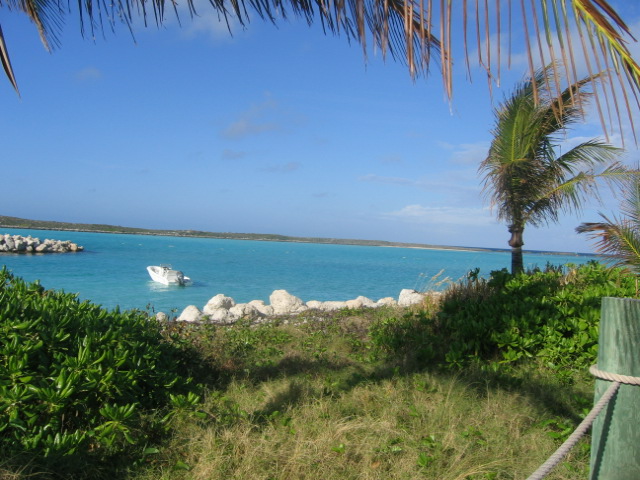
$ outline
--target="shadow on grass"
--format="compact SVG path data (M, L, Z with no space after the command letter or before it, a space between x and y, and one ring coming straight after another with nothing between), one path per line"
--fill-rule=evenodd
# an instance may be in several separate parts
M362 312L353 312L351 317L339 319L331 325L317 325L286 328L302 328L304 333L287 337L255 334L254 340L260 347L251 346L231 363L225 354L218 358L208 357L209 364L200 362L200 368L212 382L207 384L208 390L224 392L232 382L239 381L256 386L277 379L288 379L287 387L275 394L259 411L252 412L252 420L258 424L267 422L272 415L314 398L339 397L362 385L377 384L396 378L403 378L426 373L445 383L461 382L481 399L497 391L515 392L540 413L540 418L558 417L577 425L582 419L581 414L585 408L590 408L592 401L592 390L585 388L582 379L580 388L575 387L564 377L540 368L534 361L515 367L504 365L495 371L474 366L449 369L419 348L400 348L396 351L376 352L370 343L369 328L362 328L367 322L359 317L357 329L348 323L353 317L367 314ZM300 344L309 345L308 336L316 335L318 331L324 332L306 355L301 353ZM308 378L322 379L310 392ZM408 331L406 335L419 338L421 333ZM328 350L329 343L338 349L333 351ZM272 352L270 357L264 352Z

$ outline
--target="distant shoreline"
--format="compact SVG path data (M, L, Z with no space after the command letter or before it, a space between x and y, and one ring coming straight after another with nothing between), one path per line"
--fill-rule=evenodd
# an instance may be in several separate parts
M51 231L67 231L89 233L131 234L158 236L223 239L236 240L271 241L281 242L368 246L438 250L481 252L510 252L511 249L456 246L450 246L370 240L343 239L314 237L295 237L273 234L260 234L207 232L194 230L170 230L148 229L97 224L85 224L35 220L6 216L0 216L0 227L19 229L27 229ZM573 252L562 252L527 250L526 253L570 256L593 256L593 254Z

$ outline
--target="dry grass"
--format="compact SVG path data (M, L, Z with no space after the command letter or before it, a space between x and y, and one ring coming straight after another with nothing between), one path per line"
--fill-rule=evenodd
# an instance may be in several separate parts
M183 472L166 472L166 478L213 479L310 479L337 480L410 479L419 478L445 480L480 479L524 479L537 468L558 445L541 421L541 409L531 397L487 384L482 385L456 375L422 373L396 376L378 381L364 381L339 393L328 392L322 376L283 377L255 384L245 381L233 381L224 392L209 396L204 409L209 415L209 422L188 421L182 424L168 449L174 456L177 451L191 470ZM586 478L588 458L583 445L550 475L549 480Z

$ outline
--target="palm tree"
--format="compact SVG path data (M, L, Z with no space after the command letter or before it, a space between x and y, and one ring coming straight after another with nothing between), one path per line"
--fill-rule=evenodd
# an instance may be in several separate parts
M506 221L511 237L508 243L512 249L512 274L523 271L523 234L526 225L538 226L558 221L561 212L578 212L583 202L589 195L597 194L596 180L601 177L616 182L629 176L630 172L615 160L622 150L595 139L586 141L561 154L557 153L563 134L568 127L582 118L580 105L586 104L591 93L585 89L592 81L589 77L573 84L558 94L549 93L537 104L534 99L536 89L542 91L547 88L549 66L536 72L535 76L520 83L513 94L495 111L496 121L488 157L480 164L479 171L483 176L485 195L490 198L492 206L497 207L497 219Z
M368 40L383 52L406 62L412 76L428 72L433 60L439 60L445 90L451 99L454 51L463 48L468 65L470 39L474 39L479 63L486 70L488 79L499 83L505 48L501 48L504 28L511 32L511 23L523 24L530 76L535 74L534 56L539 56L542 64L552 62L550 83L558 85L563 77L573 84L579 79L576 69L577 55L584 54L591 79L601 71L606 71L608 89L604 92L620 119L620 104L632 114L631 98L635 98L635 107L640 106L634 94L640 92L640 66L632 57L627 46L629 40L635 41L629 28L607 0L532 0L527 7L524 1L486 2L462 0L339 0L209 0L210 4L227 23L233 18L243 26L248 24L252 15L274 22L291 15L303 18L310 24L318 20L325 30L336 34L341 33L361 43L366 57ZM73 6L77 6L83 36L87 25L91 37L104 26L113 27L118 20L130 26L134 18L142 18L145 24L151 16L159 27L163 24L167 8L177 13L177 1L153 0L86 0L68 3L65 10L60 0L0 0L0 6L26 13L36 26L46 49L59 44L57 37L65 15ZM17 86L4 37L0 27L0 60L7 76L17 91ZM196 15L195 0L185 0L191 16ZM613 86L617 83L623 86L621 99ZM545 91L533 91L536 99Z
M598 253L612 256L615 260L613 265L626 267L637 275L640 275L640 179L632 179L626 186L620 208L622 215L621 219L615 217L611 220L600 212L603 222L583 223L575 229L579 233L586 233L592 239L596 241L595 248Z

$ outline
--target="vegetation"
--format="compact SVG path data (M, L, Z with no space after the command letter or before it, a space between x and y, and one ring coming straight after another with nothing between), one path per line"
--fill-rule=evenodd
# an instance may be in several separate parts
M155 441L165 427L169 406L196 400L196 388L185 374L190 371L188 351L164 340L159 325L140 312L107 311L87 302L79 302L75 295L45 290L39 283L27 284L4 269L0 273L0 415L0 458L12 462L34 462L36 458L43 458L42 467L53 470L61 468L71 476L83 471L89 465L100 465L109 459L123 461L141 456L146 444Z
M582 118L582 109L590 94L585 88L592 82L587 78L571 85L561 92L549 92L540 103L536 101L536 92L548 91L552 87L549 83L549 77L552 66L548 66L520 84L512 95L496 111L496 123L493 133L494 137L487 157L481 164L479 170L483 176L485 192L497 208L498 219L506 221L511 235L509 244L512 249L512 274L523 271L523 235L526 224L536 226L559 221L559 213L579 211L584 200L596 191L595 179L602 178L613 180L624 178L629 172L615 160L623 151L596 139L585 141L562 154L558 153L564 131Z
M307 312L296 318L274 319L266 323L223 326L176 323L160 324L142 312L108 312L67 294L49 291L2 272L0 326L0 478L11 478L248 479L355 478L505 479L524 478L536 469L573 430L592 403L592 382L585 367L595 361L600 297L634 295L633 279L594 263L577 268L553 268L513 276L503 269L483 280L475 270L436 300L414 309L346 310L337 313ZM582 440L548 479L576 479L588 476L589 438Z
M601 213L603 222L583 223L575 230L579 233L587 233L596 243L596 249L598 253L609 255L615 260L614 265L623 266L633 271L636 276L640 274L640 179L634 178L626 186L621 204L622 217L610 219Z

